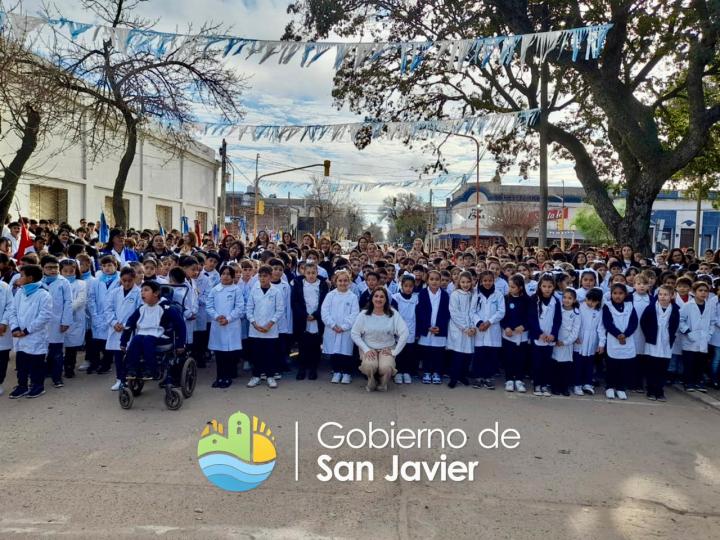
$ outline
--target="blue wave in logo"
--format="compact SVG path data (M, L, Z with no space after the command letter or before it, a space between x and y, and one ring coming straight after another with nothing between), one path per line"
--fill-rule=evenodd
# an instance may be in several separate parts
M275 465L275 461L262 464L256 464L248 463L225 453L210 453L199 458L199 463L202 471L211 483L224 490L237 492L248 491L257 487L269 477Z

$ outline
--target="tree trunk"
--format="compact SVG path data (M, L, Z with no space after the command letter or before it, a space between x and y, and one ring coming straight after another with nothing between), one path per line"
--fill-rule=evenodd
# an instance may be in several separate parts
M700 249L701 227L701 222L702 202L704 195L703 190L698 186L696 193L696 212L694 246L695 251L698 256Z
M127 137L125 151L120 161L117 177L116 177L113 190L113 199L112 203L115 226L126 230L128 226L128 217L125 212L125 208L123 202L123 195L128 175L136 154L137 142L137 120L129 113L125 113L124 117L126 125Z
M635 250L647 256L652 255L653 247L650 235L650 219L653 203L659 191L654 188L655 180L643 175L636 180L636 189L628 193L625 214L616 228L607 226L619 244L629 244Z
M41 119L39 112L34 109L31 104L26 104L26 119L21 144L13 159L5 170L0 187L0 215L3 219L8 215L13 203L16 189L24 167L34 151L37 145L38 135Z

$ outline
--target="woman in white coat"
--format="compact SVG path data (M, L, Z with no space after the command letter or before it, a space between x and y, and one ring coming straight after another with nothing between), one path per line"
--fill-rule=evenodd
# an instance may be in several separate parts
M135 270L129 266L122 269L120 276L120 286L113 289L110 294L106 307L104 317L108 324L108 331L105 350L112 353L116 369L116 381L111 390L118 391L125 380L125 369L124 354L121 349L121 338L128 320L141 304L140 288L135 284L136 274Z
M243 291L234 283L235 269L230 266L225 266L220 272L220 283L212 288L208 293L205 300L208 318L211 322L208 349L215 352L217 371L217 378L212 384L212 388L228 388L232 383L233 375L236 371L236 364L239 359L239 352L242 348L242 332L241 321L245 314L245 302Z
M65 355L64 360L64 377L69 378L74 378L77 353L85 341L87 321L87 281L82 280L77 261L70 259L60 261L60 271L62 275L70 284L72 295L72 309L73 317L69 328L64 334Z
M459 287L452 292L449 303L450 319L448 330L447 347L452 353L451 369L449 387L454 388L458 382L468 385L467 373L474 351L474 341L477 328L473 322L473 304L474 296L472 292L472 275L468 272L462 272L459 277Z
M12 288L6 283L0 280L0 395L4 394L3 384L6 374L10 351L12 348L13 343L9 319L13 299Z
M333 376L331 382L336 383L350 384L352 380L351 374L354 369L353 362L353 343L351 335L351 330L359 311L358 297L350 289L351 276L347 270L341 270L335 273L336 288L327 294L321 308L321 317L324 324L323 345L323 353L330 355Z

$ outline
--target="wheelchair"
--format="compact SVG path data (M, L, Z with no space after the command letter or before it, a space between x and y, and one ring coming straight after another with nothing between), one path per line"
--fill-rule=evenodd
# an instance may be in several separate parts
M175 411L181 408L184 400L192 397L197 383L197 366L195 360L188 355L187 351L177 355L172 337L162 336L155 350L160 370L157 378L148 379L139 377L128 379L119 390L118 398L121 408L126 409L132 408L135 398L141 395L146 381L161 381L161 385L164 389L164 401L167 409Z

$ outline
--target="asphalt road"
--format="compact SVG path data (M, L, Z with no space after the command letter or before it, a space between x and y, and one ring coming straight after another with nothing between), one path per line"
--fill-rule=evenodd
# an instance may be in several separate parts
M210 373L204 369L196 394L176 413L165 409L160 391L153 388L136 399L133 410L120 410L110 376L83 375L35 400L0 398L0 537L135 538L597 538L716 538L720 536L720 411L670 390L668 403L649 402L635 393L628 402L608 402L603 398L541 398L495 391L413 385L391 388L388 393L368 395L359 377L350 386L330 385L326 377L314 382L283 379L276 390L237 384L226 390L210 389ZM402 460L438 460L442 449L322 449L317 440L317 427L329 421L367 430L367 421L388 429L392 420L400 427L462 429L472 438L462 450L447 449L448 460L479 461L474 482L385 482L393 453ZM259 416L276 435L277 465L267 482L247 493L226 493L210 484L201 473L196 458L197 441L206 422L214 417L223 422L237 409ZM325 452L337 460L369 460L376 466L375 482L319 482L317 457ZM517 449L482 450L473 437L496 422L521 434ZM299 423L299 470L295 481L295 421Z

